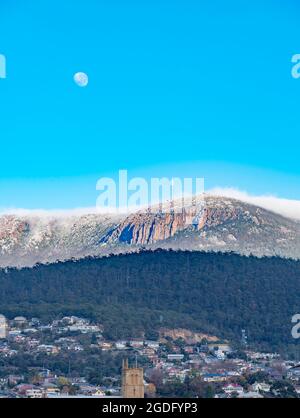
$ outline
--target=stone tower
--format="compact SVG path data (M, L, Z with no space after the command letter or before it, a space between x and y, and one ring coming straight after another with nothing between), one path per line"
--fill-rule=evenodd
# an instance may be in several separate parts
M8 330L7 321L4 315L0 315L0 339L6 339L7 337Z
M123 360L122 375L122 398L144 398L144 387L143 372L143 368L133 367L135 368L128 368L128 360Z

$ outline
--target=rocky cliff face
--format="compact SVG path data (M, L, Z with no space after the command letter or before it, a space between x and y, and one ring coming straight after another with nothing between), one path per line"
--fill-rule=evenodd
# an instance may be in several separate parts
M142 247L151 248L164 248L213 251L233 251L243 254L253 254L258 256L275 255L285 257L300 258L300 223L263 209L234 199L206 196L205 201L195 205L188 203L180 210L170 210L165 213L158 208L119 217L90 214L79 216L58 217L48 216L26 216L6 215L0 217L0 266L31 266L36 263L43 263L95 255L96 256L114 253L135 251Z
M258 209L251 214L244 205L239 204L228 199L220 201L215 198L207 198L204 204L201 208L191 205L184 207L182 211L178 213L174 212L166 213L141 212L130 215L120 223L113 233L108 241L112 242L118 240L125 243L142 245L151 244L174 237L178 233L187 229L191 231L198 232L202 231L206 228L213 228L224 224L238 222L249 222L257 226L263 224L263 218L260 216L262 212Z
M189 205L180 213L135 213L124 219L112 233L110 237L106 237L106 243L119 243L144 246L191 250L234 251L242 254L269 255L276 255L296 258L300 258L300 228L299 223L268 211L236 200L211 197L207 197L204 204L200 209Z

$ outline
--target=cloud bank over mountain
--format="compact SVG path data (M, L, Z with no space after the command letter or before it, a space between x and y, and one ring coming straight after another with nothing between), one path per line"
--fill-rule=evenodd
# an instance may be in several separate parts
M220 196L237 199L238 200L261 207L267 210L272 211L285 217L288 217L296 220L300 220L300 200L286 199L271 195L264 195L256 196L232 187L224 188L220 188L216 187L206 192L207 195ZM35 209L9 208L0 208L0 216L9 214L21 216L35 216L49 218L60 218L76 216L81 216L87 214L95 214L99 213L97 206L88 207L69 209L59 209L55 210Z
M0 216L0 267L15 266L31 266L37 263L44 263L82 258L88 256L102 256L124 252L132 252L144 247L150 249L161 248L178 250L235 252L243 255L276 256L300 259L300 227L298 205L290 205L290 201L271 197L253 197L233 189L225 190L215 190L204 196L204 206L203 200L195 205L191 200L184 202L184 210L162 212L159 207L152 207L152 211L142 211L118 215L91 213L90 209L75 209L71 211L23 211L7 216ZM262 208L267 205L269 209Z
M244 191L239 190L234 188L214 188L207 193L217 196L221 196L225 197L234 198L243 202L255 205L274 212L283 216L298 220L300 220L300 200L295 200L280 198L275 196L269 195L265 195L257 196L251 195Z

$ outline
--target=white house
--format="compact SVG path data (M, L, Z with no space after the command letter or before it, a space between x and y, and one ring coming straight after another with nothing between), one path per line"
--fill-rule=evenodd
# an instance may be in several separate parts
M270 390L270 385L262 382L262 383L257 382L255 383L251 386L251 387L253 391L258 392L260 391L265 392L269 392Z
M223 391L227 394L237 393L238 395L243 394L244 390L243 387L237 384L232 383L228 383L228 384L222 387Z

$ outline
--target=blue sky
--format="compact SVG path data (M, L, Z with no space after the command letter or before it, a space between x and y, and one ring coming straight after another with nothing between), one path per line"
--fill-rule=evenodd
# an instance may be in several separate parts
M130 175L146 176L175 175L205 177L206 187L235 187L253 194L272 194L293 199L300 199L299 137L300 133L300 79L291 78L291 57L300 51L299 21L300 5L296 0L254 0L160 1L42 0L9 0L0 2L0 52L7 58L7 79L0 79L0 139L1 153L0 176L0 207L49 208L68 208L94 205L97 198L96 181L99 176L115 176L119 169L127 169ZM84 70L89 76L89 86L81 89L73 82L73 74Z

